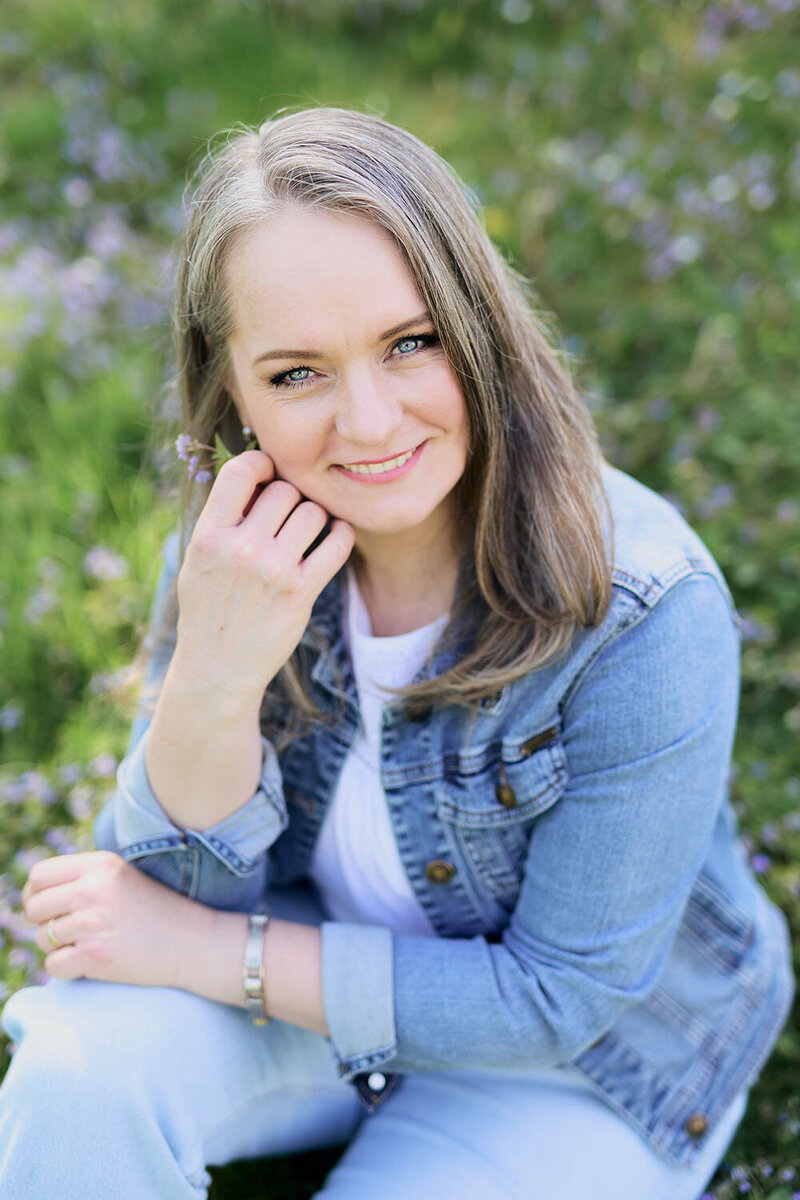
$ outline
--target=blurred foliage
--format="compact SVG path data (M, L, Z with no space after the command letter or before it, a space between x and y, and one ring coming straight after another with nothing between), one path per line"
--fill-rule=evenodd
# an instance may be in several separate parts
M140 0L133 6L93 0L4 0L0 50L0 323L2 521L0 525L0 721L4 814L0 843L5 910L2 995L37 976L40 962L15 914L21 884L34 857L83 845L125 744L132 697L125 673L143 631L163 537L176 520L176 469L171 449L150 437L169 366L168 305L185 170L219 128L258 121L280 108L325 103L364 108L410 128L450 160L483 205L488 230L505 255L533 281L542 309L554 313L611 461L670 498L703 537L729 579L743 625L743 691L733 793L754 868L800 932L800 750L800 416L797 331L800 312L800 5L794 0L706 4L698 0L463 0L453 5L420 0ZM797 1024L789 1022L728 1156L740 1174L718 1173L715 1195L791 1196L800 1118L793 1094L798 1052ZM321 1154L274 1168L280 1194L310 1195L331 1158ZM217 1200L253 1191L258 1167L215 1172Z

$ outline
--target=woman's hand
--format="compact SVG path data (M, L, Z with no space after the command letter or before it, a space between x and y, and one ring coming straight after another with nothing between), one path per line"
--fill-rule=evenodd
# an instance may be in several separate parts
M305 499L291 483L275 479L274 464L267 454L253 449L223 463L195 528L178 578L179 619L173 672L178 671L183 681L259 704L266 686L290 657L302 637L316 598L349 557L356 537L350 524L334 518L324 540L310 555L303 557L331 519L321 506Z
M22 908L29 922L38 925L35 942L46 955L44 966L52 977L67 980L81 977L114 982L154 986L180 986L183 976L182 947L191 944L187 933L193 926L200 905L145 874L117 854L107 851L95 851L43 859L33 866L22 891ZM49 918L55 918L50 928L62 946L56 949L48 934Z

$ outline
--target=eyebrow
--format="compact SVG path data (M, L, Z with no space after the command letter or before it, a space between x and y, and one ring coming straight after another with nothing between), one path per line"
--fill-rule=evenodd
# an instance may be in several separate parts
M262 362L273 359L316 359L323 358L324 354L320 351L307 349L289 349L279 348L260 355L252 362L253 367ZM383 342L403 332L412 327L425 323L432 323L432 319L429 313L426 311L416 316L406 320L380 334L377 340Z

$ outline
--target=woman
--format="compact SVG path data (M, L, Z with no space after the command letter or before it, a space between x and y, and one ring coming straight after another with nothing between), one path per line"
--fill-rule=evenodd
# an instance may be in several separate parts
M22 898L54 981L14 995L2 1020L18 1048L0 1096L1 1179L9 1196L73 1196L186 1197L206 1194L209 1164L349 1142L320 1195L410 1197L432 1189L468 1197L698 1197L717 1166L788 1011L793 989L784 919L759 888L740 852L726 786L737 710L738 642L733 601L710 554L667 502L601 461L588 414L511 271L492 247L450 168L408 133L357 112L321 108L280 117L227 140L200 168L183 249L176 319L186 446L223 444L234 453L211 484L210 460L192 462L184 536L167 544L145 695L113 796L94 827L99 851L47 860L33 867Z

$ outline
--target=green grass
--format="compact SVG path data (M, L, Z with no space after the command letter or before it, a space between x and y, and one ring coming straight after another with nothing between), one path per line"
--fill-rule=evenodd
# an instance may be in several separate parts
M800 508L800 415L796 334L800 312L800 72L794 64L800 26L798 4L729 5L465 0L461 5L342 0L320 3L142 0L135 6L74 0L6 0L0 46L3 107L0 122L0 323L2 518L0 522L0 745L4 810L0 846L4 904L12 910L33 858L84 844L126 739L132 699L124 677L145 623L161 540L177 517L176 473L171 451L149 438L167 372L169 261L186 167L214 131L228 124L256 122L281 106L322 102L366 107L412 129L451 160L485 205L487 227L505 254L533 279L543 307L554 312L612 461L677 502L719 560L745 622L742 705L732 796L764 886L788 913L796 946L800 937ZM719 1200L741 1193L781 1200L796 1184L778 1175L800 1167L796 1089L798 1028L795 1016L787 1024L713 1189ZM311 1195L335 1156L322 1154L215 1170L214 1200ZM41 957L14 923L2 931L0 978L4 993L40 977Z

